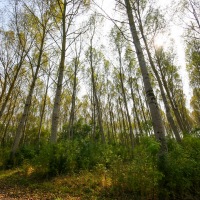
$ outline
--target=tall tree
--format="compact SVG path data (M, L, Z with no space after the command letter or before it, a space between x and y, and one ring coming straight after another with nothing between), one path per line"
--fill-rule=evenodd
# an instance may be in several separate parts
M155 54L159 71L161 76L162 82L164 87L169 101L172 109L176 118L178 124L183 133L189 132L188 131L186 125L183 120L184 116L185 115L181 116L177 101L181 96L179 96L177 90L182 91L182 86L179 74L178 73L177 68L174 63L174 55L173 55L169 53L168 54L164 52L162 48L160 48Z
M57 9L55 13L55 23L57 23L57 20L61 18L61 40L62 42L60 62L58 70L58 76L56 90L53 109L52 118L51 132L50 141L52 143L56 143L57 141L57 136L59 121L61 98L63 83L63 79L65 67L65 61L67 45L66 43L68 34L70 34L70 28L72 24L74 21L74 19L78 13L79 10L82 3L81 1L75 0L70 1L64 0L65 1L59 0L53 5L57 8Z
M24 109L19 124L17 128L13 146L12 149L12 156L14 156L16 152L19 147L20 140L23 133L24 127L26 123L31 105L32 99L33 94L37 78L38 78L39 71L42 64L42 58L44 51L45 40L47 33L49 29L49 20L50 18L47 12L48 6L43 2L46 5L41 5L40 1L39 3L38 1L38 7L41 8L40 11L41 16L37 17L37 16L32 9L25 4L26 9L30 12L28 16L27 16L30 21L31 19L29 26L30 26L28 31L31 31L34 36L36 40L35 42L36 48L34 53L33 54L33 60L27 55L30 61L30 64L32 72L32 80L27 97L25 102ZM36 53L38 50L38 54Z
M72 62L73 70L73 76L72 74L73 81L72 88L73 86L72 93L71 108L70 112L69 121L69 129L68 127L69 138L73 138L73 129L75 118L76 101L77 94L78 88L78 73L80 66L80 57L82 46L82 42L80 42L80 46L78 50L77 48L77 44L75 42L75 57Z
M128 124L130 135L131 146L133 147L134 145L134 137L132 124L130 115L128 107L128 103L127 99L126 90L125 85L124 87L125 77L123 63L123 58L122 60L123 55L122 54L124 49L125 41L119 30L115 27L116 28L112 29L111 34L113 38L116 51L118 55L119 65L119 70L117 74L120 81L119 85L123 100L126 111L127 118L128 120Z
M152 120L155 136L157 140L161 143L161 152L163 153L167 151L167 146L165 138L165 132L160 112L157 101L152 88L149 76L147 69L147 67L140 41L138 35L134 19L132 12L132 8L131 5L130 0L124 0L126 6L126 10L129 22L131 32L136 52L140 67L142 73L145 90L152 118Z
M0 60L2 65L4 69L4 78L5 79L1 80L2 85L2 89L0 97L0 120L3 115L12 93L23 67L25 63L26 57L32 48L33 46L34 39L31 35L31 33L27 31L27 28L28 24L26 19L23 13L20 13L19 9L17 4L16 4L13 11L13 19L11 25L13 28L13 30L7 31L1 31L2 35L3 35L2 39L3 43L2 42L1 56Z
M140 7L140 1L136 1L136 5L134 5L134 10L136 17L137 15L137 20L139 25L139 29L145 46L150 64L153 71L158 82L159 87L164 104L166 113L167 119L173 132L175 136L177 141L180 142L181 140L181 138L178 130L176 126L175 122L171 113L170 107L167 100L167 97L164 90L160 76L156 68L156 66L153 60L149 45L146 37L145 36L143 21L141 16ZM161 15L157 14L156 15L154 18L157 18L157 20L153 20L157 22L153 24L152 23L152 27L158 27L158 18ZM148 15L147 17L149 17Z

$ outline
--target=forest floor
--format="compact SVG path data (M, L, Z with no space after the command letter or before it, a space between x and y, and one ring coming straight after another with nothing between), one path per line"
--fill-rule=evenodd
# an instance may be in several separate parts
M38 199L45 200L104 200L111 200L116 199L131 200L131 194L126 194L122 192L118 191L114 191L112 187L111 179L107 178L105 173L83 171L77 174L72 174L64 176L58 176L53 178L43 177L39 175L33 175L32 168L27 170L19 169L12 170L0 171L0 199L3 200L40 200Z

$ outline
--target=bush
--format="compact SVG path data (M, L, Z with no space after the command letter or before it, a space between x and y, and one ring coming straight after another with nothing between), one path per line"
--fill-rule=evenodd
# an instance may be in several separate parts
M43 146L40 151L38 155L37 154L33 160L32 158L31 164L35 167L37 172L46 175L52 176L74 172L77 172L81 170L91 170L100 165L104 166L105 168L109 168L119 155L124 159L128 159L128 152L125 147L121 147L118 145L113 145L98 143L91 141L87 139L83 140L76 140L70 141L70 140L53 145L48 144Z
M173 199L180 198L184 199L185 198L189 196L194 197L199 196L200 194L199 192L200 188L200 140L196 138L189 136L188 136L183 139L182 144L178 144L174 142L171 144L172 148L169 151L167 158L167 168L168 176L164 177L166 178L167 186L169 194Z
M158 194L164 194L169 199L198 199L200 195L200 138L193 136L185 136L180 144L173 139L167 139L168 151L165 158L162 171L160 167L160 160L158 160L158 156L160 145L153 137L140 137L140 144L133 149L119 144L104 144L92 141L87 138L81 139L62 141L54 145L48 144L41 145L40 151L36 151L35 146L25 146L20 149L15 158L15 166L23 164L31 173L34 172L37 177L49 176L53 176L70 173L78 172L81 170L93 170L98 173L106 173L112 180L112 189L117 193L122 192L131 194L136 199L156 199ZM0 153L0 168L4 168L6 161L9 157L9 149L3 149Z
M13 159L11 157L10 150L6 157L5 166L7 168L18 167L23 165L25 161L25 163L26 163L33 159L37 154L37 148L36 150L35 146L30 146L27 145L23 146L18 150Z
M157 154L159 150L159 144L152 138L145 137L141 139L140 145L134 148L133 153L133 158L131 162L124 163L124 162L119 156L116 161L112 166L112 176L116 188L120 188L120 192L125 192L127 191L133 193L134 198L138 199L139 198L148 198L153 199L156 192L158 188L158 184L160 180L163 176L161 172L158 171L156 163L157 159Z
M33 159L32 163L34 167L35 167L37 172L41 173L44 175L53 176L62 174L74 171L76 168L76 159L79 152L79 148L78 143L77 141L64 141L66 142L61 142L57 144L51 145L52 144L45 145L42 147L38 155Z
M7 168L6 167L6 165L10 155L10 149L8 148L0 148L0 170Z

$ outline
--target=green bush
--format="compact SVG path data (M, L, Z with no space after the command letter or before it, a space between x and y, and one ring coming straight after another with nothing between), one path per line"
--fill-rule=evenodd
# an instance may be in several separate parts
M26 145L24 146L23 146L19 149L15 155L13 162L12 160L13 164L12 162L13 167L15 167L22 166L25 161L26 163L34 158L37 154L37 148L36 150L35 146L30 146ZM7 162L8 161L10 160L10 152L8 158Z
M80 138L72 140L61 141L56 144L44 144L40 146L39 152L36 146L22 146L15 157L15 166L23 165L27 167L31 173L34 172L36 176L53 176L70 173L78 172L81 170L93 170L98 173L106 173L112 180L112 189L116 192L128 192L136 199L156 199L159 194L163 194L169 199L198 199L200 196L200 140L197 136L189 135L184 137L180 144L173 139L167 138L168 150L162 164L164 168L160 168L160 159L158 159L160 144L152 137L140 137L140 144L134 147L134 149L118 144L103 144L99 142L95 142L87 138ZM0 153L0 168L3 169L10 154L9 149L4 148Z
M0 170L7 168L6 167L6 165L10 155L10 149L8 148L0 148Z
M141 138L140 145L136 146L133 151L133 158L131 162L124 163L123 159L119 157L116 161L112 166L112 177L115 183L115 187L120 188L120 191L123 192L127 191L133 193L134 198L148 198L153 199L155 194L158 189L159 182L163 177L162 173L157 170L157 154L159 150L159 144L152 138L145 137Z
M77 140L85 139L87 138L91 130L91 126L87 124L84 123L84 119L82 118L79 119L74 123L72 128L73 130L73 139L79 139ZM69 137L69 125L68 123L63 125L63 129L61 133L61 139L68 139Z
M179 144L171 139L168 143L169 151L167 155L167 162L165 180L166 184L165 186L168 193L171 199L175 199L179 198L184 199L188 197L197 198L195 197L200 196L200 144L200 140L196 138L190 136L186 136L183 140L181 144Z
M32 163L34 167L35 167L37 172L51 176L59 175L62 174L74 171L76 168L76 159L79 152L79 148L78 143L77 141L64 141L66 142L61 142L57 144L52 145L50 144L42 146L40 151L38 155L33 159Z
M116 145L104 144L91 141L87 139L83 140L74 140L72 141L68 140L64 142L60 142L54 145L50 145L50 144L42 146L38 155L34 156L36 157L30 161L32 165L36 168L36 171L45 174L52 176L69 173L70 172L76 172L82 170L90 170L94 169L98 165L102 165L106 168L109 168L116 158L120 156L124 159L128 159L128 151L121 147Z

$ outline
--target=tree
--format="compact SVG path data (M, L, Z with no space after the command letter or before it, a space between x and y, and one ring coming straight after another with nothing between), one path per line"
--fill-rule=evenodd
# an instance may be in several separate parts
M162 81L164 87L169 101L172 109L176 118L178 124L183 133L187 133L189 131L189 127L187 127L187 122L188 121L184 122L184 118L187 118L185 114L184 113L182 117L178 106L182 104L180 104L176 103L181 101L178 100L184 100L182 89L182 86L179 74L177 68L174 63L174 55L173 55L169 53L168 54L163 51L163 49L159 49L156 53L156 57L158 68L159 69ZM183 104L185 110L185 101Z
M123 100L126 111L126 113L128 121L128 126L130 134L130 139L132 148L134 145L134 137L132 124L131 119L129 112L127 98L124 84L125 80L125 76L123 66L122 54L124 45L125 45L125 41L119 30L115 27L111 30L111 34L113 38L116 51L118 55L119 63L119 69L117 73L117 79L121 80L120 81L119 85L120 89L120 92L122 95ZM122 31L122 28L121 29Z
M6 31L1 31L3 36L1 41L5 41L4 45L2 42L2 48L3 46L1 53L1 63L4 69L4 78L3 80L1 79L2 88L0 98L0 120L3 115L7 105L9 101L9 99L16 85L16 83L19 77L19 75L22 70L23 66L24 66L26 57L32 48L34 39L32 38L30 33L26 31L27 22L23 16L26 17L22 14L24 13L19 13L17 5L15 5L13 17L14 17L12 25L13 28L14 26L14 30Z
M71 105L71 108L70 112L68 130L69 138L73 138L73 129L75 118L75 112L76 100L78 87L78 72L81 64L80 57L82 47L82 43L83 42L79 41L80 42L80 46L78 50L77 48L77 44L75 42L75 56L73 60L72 61L73 73L72 77L73 81L72 85L73 85Z
M74 19L78 13L80 7L82 3L83 2L76 0L71 1L63 0L65 1L58 0L56 3L51 6L58 8L54 14L55 16L55 23L57 23L56 19L57 20L61 20L61 29L62 35L61 33L62 41L61 54L59 67L58 70L58 75L56 91L54 102L52 117L51 133L50 140L51 143L56 143L57 141L57 136L59 120L61 97L63 82L63 78L65 66L66 48L67 36L71 34L70 32L70 28L72 24Z
M152 88L148 73L146 64L143 52L139 38L133 16L132 11L131 5L129 0L125 0L126 9L127 15L129 21L130 29L135 47L138 60L143 78L144 85L148 103L150 108L150 112L151 112L153 126L156 139L161 143L161 150L162 154L167 151L167 147L165 137L165 133L163 124L162 120L157 101Z
M50 18L47 11L48 6L45 4L40 11L41 13L41 18L37 17L37 15L31 10L27 6L25 3L25 7L29 9L27 10L30 12L30 15L26 15L27 19L33 21L29 21L30 24L28 24L29 26L27 31L31 31L34 36L36 40L35 42L36 48L34 53L33 51L33 59L32 61L29 55L27 55L29 59L32 72L32 80L27 97L25 103L23 112L19 123L17 128L13 146L11 153L13 157L19 147L19 145L28 116L31 105L32 99L33 94L37 78L38 78L39 71L43 61L42 60L43 55L46 36L49 29L49 20ZM38 6L41 6L39 2L38 1ZM38 28L38 30L35 29ZM37 53L38 50L38 55Z
M171 113L170 106L169 106L162 82L159 74L154 63L151 52L149 46L151 45L149 45L145 36L141 15L140 10L140 2L138 1L136 1L136 6L134 6L135 16L136 14L137 18L141 35L145 46L145 48L147 52L148 58L152 69L158 82L159 87L164 104L166 113L167 119L173 132L175 136L177 141L180 142L181 140L181 138L175 123ZM157 18L155 26L154 24L152 24L152 27L158 27L158 17L161 15L157 14L157 16L153 18ZM147 17L149 17L148 15Z

